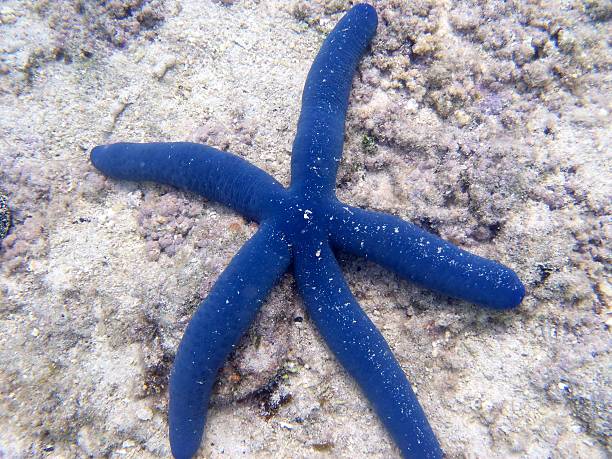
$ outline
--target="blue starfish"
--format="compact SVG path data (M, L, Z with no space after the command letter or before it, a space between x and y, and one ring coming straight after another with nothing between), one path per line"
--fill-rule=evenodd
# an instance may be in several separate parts
M339 22L323 44L307 77L292 156L291 184L288 190L266 173L237 156L204 145L189 143L121 143L95 147L90 154L96 168L112 178L170 184L224 204L248 218L260 223L259 229L232 260L190 321L178 349L170 379L169 424L171 450L177 459L192 458L201 443L210 395L217 373L251 323L270 290L293 262L294 277L308 313L331 350L362 389L405 458L441 458L442 451L407 379L385 340L362 310L348 288L333 251L341 250L370 259L421 285L447 295L497 309L517 307L524 295L524 287L514 272L505 266L466 252L411 224L390 215L358 209L339 202L334 192L337 169L342 155L344 126L352 78L359 60L377 30L377 14L372 6L361 4L352 8Z

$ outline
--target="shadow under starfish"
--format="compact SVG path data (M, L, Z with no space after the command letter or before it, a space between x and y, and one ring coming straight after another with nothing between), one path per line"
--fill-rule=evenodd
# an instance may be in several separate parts
M524 295L524 287L514 272L505 266L466 252L413 225L391 215L358 209L339 202L335 195L335 178L342 153L344 125L352 78L359 60L377 30L377 14L372 6L361 4L352 8L339 22L323 44L309 72L303 93L302 106L292 153L291 186L287 189L266 173L237 156L204 145L189 143L121 143L96 147L91 151L91 160L96 168L112 178L170 184L224 204L248 218L260 223L259 229L232 260L191 319L178 349L170 379L169 425L171 450L177 459L191 458L199 448L204 430L210 393L217 374L228 355L248 328L268 293L291 264L298 288L309 315L331 350L360 386L405 458L441 458L442 451L409 383L385 340L357 303L344 280L333 251L339 249L370 259L421 285L447 295L497 309L517 307Z

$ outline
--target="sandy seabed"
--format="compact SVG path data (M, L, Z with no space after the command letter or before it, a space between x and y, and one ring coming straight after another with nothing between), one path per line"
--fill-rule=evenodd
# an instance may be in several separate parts
M119 141L197 141L234 152L288 184L291 148L303 82L317 49L351 1L202 0L32 1L5 0L0 3L0 189L12 212L12 227L0 245L0 458L162 458L170 455L167 437L167 379L176 348L188 320L227 263L257 227L221 206L165 186L108 181L91 166L87 156L94 145ZM517 2L509 1L382 0L375 3L380 19L377 35L354 80L337 195L347 203L393 213L482 256L496 259L515 269L527 287L527 296L518 310L498 314L418 288L374 264L341 253L340 262L355 296L386 338L413 385L448 458L603 458L611 456L610 235L612 184L612 3L602 0ZM305 314L289 274L271 294L259 317L218 377L200 458L387 458L400 456L363 396L330 354Z

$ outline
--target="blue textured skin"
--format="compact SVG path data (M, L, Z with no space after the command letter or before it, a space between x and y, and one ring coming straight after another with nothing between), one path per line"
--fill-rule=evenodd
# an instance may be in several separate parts
M377 22L376 12L371 6L362 4L354 7L345 15L325 41L311 68L305 85L302 108L293 149L291 187L286 189L266 173L240 158L204 145L188 143L115 144L93 148L91 156L92 163L106 175L118 179L164 183L195 192L226 205L260 224L260 228L232 260L191 320L178 349L170 381L169 425L172 452L176 459L192 458L199 447L204 430L210 393L217 374L228 355L248 328L269 291L292 263L297 285L309 315L332 351L348 372L357 381L405 458L441 458L442 451L407 379L384 339L356 302L343 277L333 251L339 249L370 259L423 286L451 296L496 309L513 308L520 303L525 293L523 285L513 271L502 265L466 252L411 224L390 215L350 207L339 202L334 192L336 174L342 151L344 124L352 77L360 58L375 33Z

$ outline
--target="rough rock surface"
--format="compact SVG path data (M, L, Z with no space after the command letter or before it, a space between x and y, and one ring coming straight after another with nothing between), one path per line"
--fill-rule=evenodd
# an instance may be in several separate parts
M11 208L13 227L0 244L0 458L126 457L168 458L166 384L174 353L189 317L236 251L257 228L221 206L166 187L109 181L90 166L87 153L94 145L116 141L201 141L240 154L287 184L301 88L317 48L351 1L205 0L5 1L0 4L0 188ZM603 458L612 455L609 284L612 123L612 8L606 0L516 1L381 0L375 3L380 17L378 34L354 81L343 162L338 179L339 197L353 204L391 212L477 253L500 260L516 270L527 286L527 296L518 310L499 314L427 292L366 261L341 255L341 263L357 299L384 334L414 386L446 453L452 458ZM289 274L272 293L260 316L220 374L201 457L293 457L387 458L399 455L363 397L334 360L305 315Z

